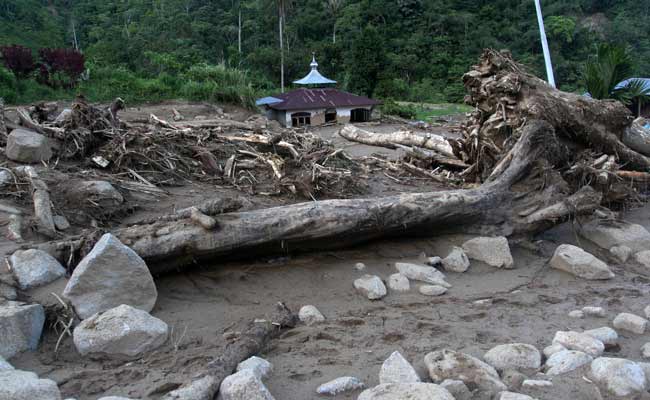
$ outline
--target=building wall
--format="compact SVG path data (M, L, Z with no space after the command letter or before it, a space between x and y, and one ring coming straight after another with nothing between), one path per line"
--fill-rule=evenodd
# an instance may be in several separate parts
M319 109L313 109L293 110L285 112L283 111L276 111L274 119L276 119L282 124L287 127L292 127L292 115L295 113L310 113L311 125L316 126L321 125L325 123L325 117L326 109L321 108ZM349 123L352 109L362 108L372 111L373 106L366 106L364 107L339 107L336 109L337 113L337 122L342 124Z

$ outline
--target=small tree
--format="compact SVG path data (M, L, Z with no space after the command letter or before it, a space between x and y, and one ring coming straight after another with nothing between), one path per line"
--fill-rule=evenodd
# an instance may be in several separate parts
M44 48L39 50L39 54L41 61L39 68L39 81L54 88L59 87L65 87L70 88L76 85L85 69L85 58L80 52L74 49L54 49Z
M18 45L12 45L10 46L6 46L0 47L0 52L4 61L5 66L19 79L23 79L27 77L37 68L33 58L31 49Z

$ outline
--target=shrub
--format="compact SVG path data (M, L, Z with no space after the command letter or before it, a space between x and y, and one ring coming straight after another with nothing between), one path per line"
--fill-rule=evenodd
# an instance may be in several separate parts
M397 103L391 99L387 99L381 107L382 113L388 115L392 115L407 119L413 119L417 116L417 111L415 107L411 105L401 105Z
M4 61L6 68L13 72L13 73L17 78L22 79L26 78L35 70L36 66L30 49L26 47L18 45L14 45L10 46L6 46L0 47L0 52Z
M17 100L17 94L16 79L13 73L7 69L0 66L0 98L4 99L5 103L15 103Z

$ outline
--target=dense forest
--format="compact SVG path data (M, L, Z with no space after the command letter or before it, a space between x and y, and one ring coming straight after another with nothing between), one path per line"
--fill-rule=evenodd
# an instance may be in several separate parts
M279 90L281 58L279 27L283 23L282 42L287 83L302 77L307 71L312 52L316 52L322 74L339 81L341 88L378 97L427 102L460 101L464 95L460 78L485 47L511 50L515 57L543 77L543 63L533 0L115 0L0 0L0 45L19 44L33 49L66 47L77 48L83 53L89 74L77 90L86 91L90 98L102 99L118 94L137 100L171 97L206 98L225 80L235 81L233 91L215 98L222 100L238 97L245 90L247 97ZM650 76L650 0L544 0L542 4L558 85L569 92L584 89L582 74L585 64L600 43L611 42L628 46L634 56L636 76ZM67 94L19 82L5 69L0 71L0 95L16 102L39 95L48 97Z

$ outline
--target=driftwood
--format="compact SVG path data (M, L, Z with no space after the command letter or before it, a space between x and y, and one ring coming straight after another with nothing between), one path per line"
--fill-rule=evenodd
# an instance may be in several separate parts
M46 236L52 238L56 236L56 232L50 198L49 189L46 183L40 179L35 169L29 166L15 168L16 174L29 181L32 191L32 196L34 207L34 214L37 231Z
M272 338L276 337L285 329L294 327L298 319L283 303L278 303L276 313L270 320L264 319L257 319L248 324L247 328L231 343L226 346L221 356L209 363L206 372L199 378L165 395L161 400L213 400L218 392L221 382L228 376L233 373L240 362L260 352Z
M447 139L439 135L431 134L418 134L408 131L399 131L391 133L376 133L361 129L352 125L346 125L339 131L339 135L348 140L374 146L378 146L390 148L396 148L396 145L413 146L436 151L443 155L451 158L455 158L452 146Z

